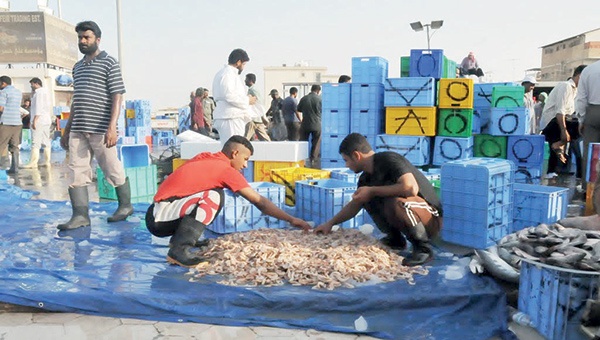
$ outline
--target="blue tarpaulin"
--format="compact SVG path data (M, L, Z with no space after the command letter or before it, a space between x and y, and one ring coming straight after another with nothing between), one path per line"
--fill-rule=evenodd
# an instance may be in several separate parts
M339 288L333 291L315 290L308 287L286 285L275 287L235 287L218 284L219 278L206 277L197 282L189 282L188 269L170 265L166 261L167 246L150 235L142 222L147 205L137 204L135 214L127 221L108 224L105 219L116 207L116 203L90 203L92 226L63 232L57 230L55 225L70 218L71 208L65 201L31 200L31 193L4 183L0 187L1 224L0 229L0 302L39 307L46 310L165 321L194 322L241 326L269 326L287 328L310 328L325 331L356 333L353 322L362 315L368 323L366 334L383 338L406 339L487 339L495 335L504 336L507 331L505 295L492 279L468 274L458 280L445 280L442 270L455 262L449 258L437 258L427 276L415 275L415 286L402 281L359 286L354 289Z

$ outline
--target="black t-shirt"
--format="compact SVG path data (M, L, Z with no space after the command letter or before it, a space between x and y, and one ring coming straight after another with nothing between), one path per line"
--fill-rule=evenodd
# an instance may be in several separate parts
M314 92L310 92L310 93L302 98L299 103L297 107L298 111L302 112L303 119L301 125L305 130L321 130L321 122L322 102L320 97Z
M423 198L430 205L438 210L441 217L442 211L441 203L432 185L422 172L413 165L404 157L397 153L389 151L375 153L373 161L373 168L374 172L370 174L363 172L358 181L358 187L365 186L383 186L396 184L399 177L407 173L412 173L416 180L419 187L418 196ZM381 207L382 197L374 197L372 207Z

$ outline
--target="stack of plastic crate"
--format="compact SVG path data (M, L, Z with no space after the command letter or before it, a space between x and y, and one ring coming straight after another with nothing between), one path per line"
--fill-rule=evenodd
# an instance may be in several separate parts
M513 220L513 187L515 166L511 161L502 159L484 158L473 158L447 162L441 167L441 187L444 215L444 228L442 228L442 237L445 241L473 248L484 249L496 244L503 237L511 232Z
M547 144L543 135L512 135L507 137L507 159L513 161L517 167L515 181L516 183L540 184L543 173L545 148Z
M566 217L568 205L568 188L564 188L552 186L548 186L529 184L515 183L513 187L513 193L514 215L512 233L527 227L540 225L540 223L551 224L565 217Z
M322 120L321 143L321 168L336 167L344 166L344 162L338 151L340 142L350 133L351 83L325 83L322 88Z
M151 149L152 143L151 112L151 106L149 100L127 100L125 109L126 121L126 136L133 137L135 138L135 143L140 144L147 144Z

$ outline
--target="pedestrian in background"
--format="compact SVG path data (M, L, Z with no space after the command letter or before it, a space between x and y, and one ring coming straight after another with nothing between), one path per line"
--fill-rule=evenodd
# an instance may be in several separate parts
M12 86L12 79L7 76L1 76L0 82L0 150L5 150L7 146L12 157L12 161L7 173L17 173L19 168L19 145L21 141L22 127L21 109L22 95L21 91Z
M200 87L196 89L194 99L192 103L192 108L190 113L192 122L191 126L191 130L204 135L209 136L210 134L210 130L208 130L203 107L204 89Z
M30 161L22 168L37 168L40 155L41 146L44 145L44 158L41 166L50 166L51 150L52 148L50 134L51 125L54 118L52 103L49 91L43 86L42 82L39 78L35 77L30 80L31 87L33 94L30 115L32 142Z
M206 125L206 127L209 133L209 136L212 132L213 124L213 112L216 106L215 101L210 97L209 96L209 90L206 88L204 88L204 94L202 103L203 107Z
M579 120L579 130L583 137L583 143L582 190L586 190L587 184L586 180L587 172L591 169L587 169L588 149L590 143L595 143L600 142L600 61L596 61L585 68L581 74L578 85L578 90L575 102L575 110Z
M537 127L535 117L535 109L534 111L535 102L533 96L533 90L537 82L534 76L527 76L522 80L521 84L524 88L524 107L527 108L528 113L529 125L529 130L525 133L530 134L536 134Z
M250 115L252 120L246 124L245 137L249 140L254 140L255 136L261 141L271 141L271 140L267 132L267 126L269 122L265 116L264 108L261 103L262 101L260 94L255 85L256 81L256 74L250 73L245 76L245 83L248 88L248 95L255 98L255 103L250 106Z
M315 167L319 167L320 151L321 129L321 120L322 106L321 97L319 96L321 89L320 85L315 84L311 86L311 92L303 97L298 104L297 110L302 113L302 120L300 130L300 140L308 142L310 137L311 148L310 153L310 166Z
M283 116L287 130L288 141L299 141L299 135L301 120L300 114L297 110L298 102L297 98L298 90L295 86L289 89L289 96L285 98L282 104L282 110Z
M117 156L117 124L122 105L122 99L125 89L119 64L115 59L99 49L101 38L101 30L94 21L85 21L77 24L75 30L78 36L78 47L84 57L73 66L74 90L69 119L64 130L60 145L69 152L69 167L74 175L68 190L72 207L72 216L70 220L57 226L58 230L68 230L90 225L88 186L92 181L92 171L91 164L92 156L96 159L107 181L115 187L118 200L118 208L107 220L113 222L124 220L133 213L129 180L126 176L123 165Z

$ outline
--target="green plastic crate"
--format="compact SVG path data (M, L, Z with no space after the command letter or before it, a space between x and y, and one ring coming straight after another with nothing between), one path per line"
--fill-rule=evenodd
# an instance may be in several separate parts
M129 178L131 190L131 199L132 203L138 203L142 202L147 203L151 203L157 190L157 166L153 164L148 166L125 168L125 175ZM116 189L108 183L100 167L96 168L97 176L98 192L100 199L117 200Z
M474 136L474 157L500 158L505 159L507 158L507 136L495 136L483 134Z
M408 56L404 56L402 57L401 58L401 72L400 76L403 77L409 77L410 61L410 57Z
M492 90L492 107L524 107L524 86L494 86Z
M449 59L445 56L443 58L443 71L442 78L456 78L456 74L457 64L456 62Z
M452 137L469 137L472 135L473 109L439 109L438 128L438 135Z

